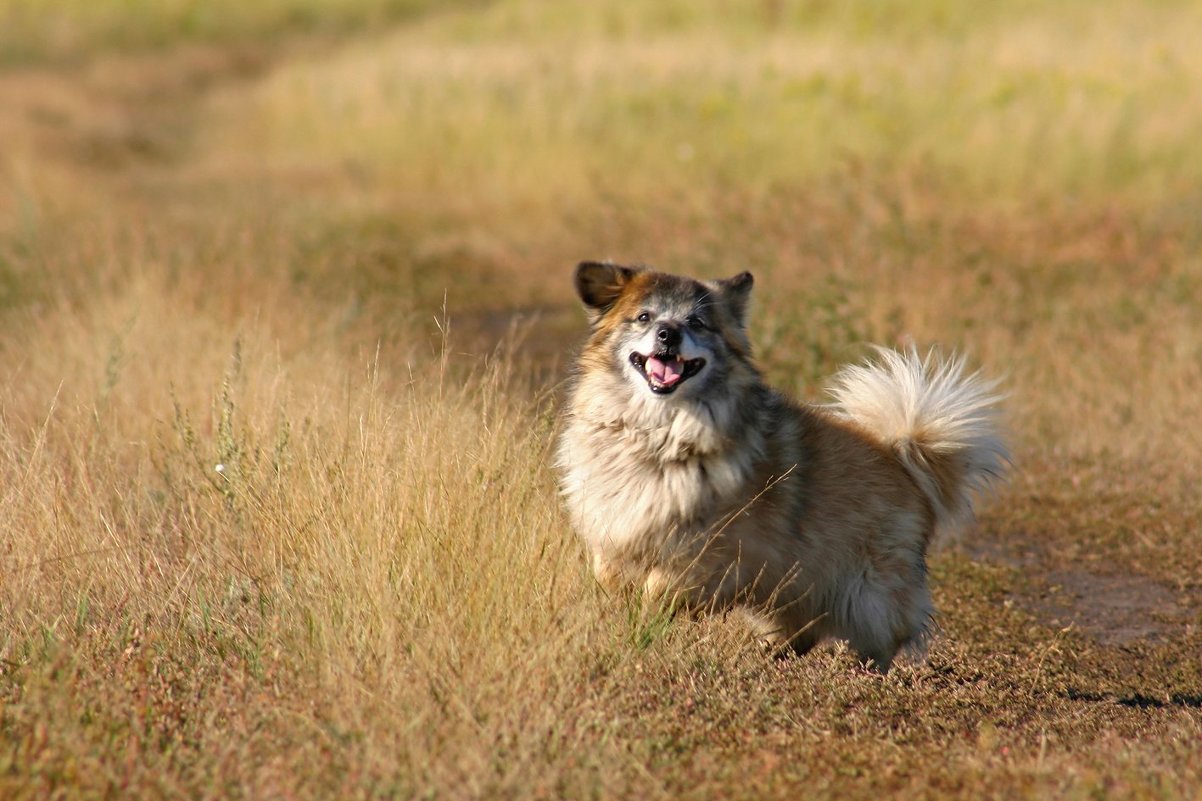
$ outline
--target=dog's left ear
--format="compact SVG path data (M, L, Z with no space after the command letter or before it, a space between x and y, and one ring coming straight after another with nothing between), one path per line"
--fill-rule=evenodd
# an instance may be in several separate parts
M747 270L731 278L720 280L718 284L721 294L729 306L736 320L741 326L745 324L745 317L751 290L754 283L753 275Z

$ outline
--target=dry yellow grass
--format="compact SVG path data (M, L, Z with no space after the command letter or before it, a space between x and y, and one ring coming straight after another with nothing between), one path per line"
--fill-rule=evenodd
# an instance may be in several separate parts
M33 31L0 80L0 571L0 797L511 798L1018 797L1194 798L1202 787L1202 569L1201 440L1192 425L1202 384L1202 259L1198 193L1202 17L1191 3L1026 3L975 10L957 3L561 3L514 0L460 8L331 44L297 36L312 2L279 0L188 30L185 5L105 4L38 18L22 0L0 0L0 15ZM943 630L928 664L867 676L840 647L782 663L766 659L733 620L672 621L596 589L559 509L547 463L557 383L583 327L567 278L575 260L608 256L713 276L751 267L759 277L753 335L772 380L805 395L869 341L937 343L967 349L989 372L1005 374L1019 470L960 550L938 555L932 569ZM345 0L334 28L407 12L408 4ZM280 37L256 51L247 43L264 31Z
M10 741L6 798L21 790L37 795L64 781L86 795L130 781L141 791L188 790L187 777L154 774L155 764L125 764L146 748L179 768L226 740L225 725L264 727L281 743L298 740L317 775L329 771L326 751L353 735L363 767L395 775L400 789L442 784L470 788L483 768L522 776L529 768L509 716L523 711L552 726L557 692L596 628L588 584L562 525L544 465L549 436L548 410L506 382L504 363L452 367L437 357L383 351L348 358L327 344L285 357L270 332L275 314L295 321L301 310L275 306L258 319L237 319L197 287L182 291L142 278L113 298L94 298L85 309L53 308L26 332L8 339L20 361L6 361L4 567L4 672L18 671L20 691L5 706L6 726L18 721L33 727L26 738ZM298 753L267 753L240 778L256 796L297 781ZM515 755L506 765L477 764L489 755L469 747L448 761L447 744L513 736ZM95 759L110 747L126 754L114 765L79 765L76 748ZM492 707L506 712L489 723L479 717Z

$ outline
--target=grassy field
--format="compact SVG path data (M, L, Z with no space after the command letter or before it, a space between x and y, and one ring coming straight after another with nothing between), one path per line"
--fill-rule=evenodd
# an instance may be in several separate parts
M1202 7L1189 2L821 2L814 0L617 2L352 0L0 2L0 798L880 798L1199 798L1202 790L1202 438L1195 423L1202 389ZM560 510L548 464L560 384L586 325L571 295L570 268L584 257L637 261L712 278L750 268L758 276L752 333L765 373L800 397L821 398L823 377L874 342L955 347L1004 381L1016 472L964 539L931 560L941 630L927 662L869 675L838 645L799 659L772 661L735 620L668 620L597 587Z

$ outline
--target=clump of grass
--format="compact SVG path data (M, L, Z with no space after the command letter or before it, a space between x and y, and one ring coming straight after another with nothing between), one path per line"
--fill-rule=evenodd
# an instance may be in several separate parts
M134 747L157 752L176 769L217 742L229 703L247 703L265 715L277 715L337 745L340 757L386 770L407 794L437 785L484 789L526 779L543 749L564 747L560 706L579 693L578 683L600 652L625 640L623 614L607 617L561 518L547 466L552 416L544 399L517 388L503 359L465 366L447 355L402 361L380 356L348 366L329 351L281 362L255 332L222 335L228 362L216 371L211 330L201 321L174 323L150 311L164 300L148 289L138 302L93 310L78 336L61 338L59 326L82 322L63 310L27 343L60 365L77 360L81 371L59 387L36 381L4 399L3 469L6 486L0 650L10 759L45 762L41 791L78 782L97 791L114 786L117 754L101 744L115 725ZM93 336L124 326L131 313L137 318L119 348L139 369L116 375L89 352ZM295 695L293 701L204 700L232 680ZM113 661L128 681L146 682L144 692L110 685L96 661ZM70 766L80 756L101 763L96 774L75 774ZM47 716L51 729L35 733L32 708ZM449 742L481 745L447 751Z

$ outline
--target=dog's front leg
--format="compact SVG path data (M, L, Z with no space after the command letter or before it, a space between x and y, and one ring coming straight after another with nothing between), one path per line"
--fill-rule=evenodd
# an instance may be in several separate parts
M599 552L594 552L592 556L592 568L595 579L604 589L611 592L617 590L622 583L621 578L622 572L615 563Z

